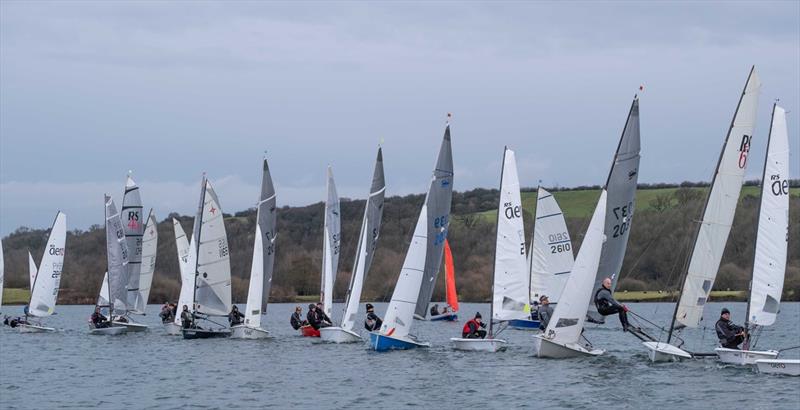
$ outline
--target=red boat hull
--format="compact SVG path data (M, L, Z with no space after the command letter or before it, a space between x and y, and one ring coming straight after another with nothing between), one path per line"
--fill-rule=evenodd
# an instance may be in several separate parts
M320 337L320 333L319 330L315 329L311 326L309 325L305 325L307 326L302 326L300 329L302 336L307 337Z

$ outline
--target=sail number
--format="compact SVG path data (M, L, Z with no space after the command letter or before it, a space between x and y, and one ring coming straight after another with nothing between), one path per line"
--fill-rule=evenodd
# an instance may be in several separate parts
M769 176L771 181L773 181L771 185L771 189L772 193L776 196L785 195L789 195L789 183L787 179L782 180L779 174Z
M571 244L567 242L567 243L560 244L556 245L551 245L551 253L560 253L562 252L571 250Z
M438 245L443 244L447 237L447 234L449 222L449 215L442 215L444 216L434 217L434 227L437 232L434 241L434 246Z
M506 202L508 203L504 203L504 214L507 219L520 218L522 217L522 211L520 205L514 205L510 202Z
M613 237L616 238L626 233L630 227L631 220L633 211L633 203L629 202L627 205L613 208L613 213L618 223L614 225L613 230Z

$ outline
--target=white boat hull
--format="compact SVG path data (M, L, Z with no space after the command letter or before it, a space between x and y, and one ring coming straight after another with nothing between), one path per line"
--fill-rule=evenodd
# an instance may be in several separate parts
M167 335L174 336L181 336L182 334L181 330L181 326L173 322L169 322L171 323L164 323L162 324Z
M268 331L259 327L253 327L245 325L238 325L231 327L231 338L238 339L264 339L271 338Z
M800 360L794 359L759 359L754 362L759 372L759 373L776 374L780 374L794 376L800 376Z
M453 349L463 351L471 351L492 352L505 351L507 346L507 341L500 339L476 339L454 338L450 339Z
M719 358L718 360L723 363L737 365L755 365L757 360L762 359L764 360L777 358L779 352L774 350L762 351L755 351L731 349L721 347L714 349Z
M643 342L643 344L648 350L648 356L651 361L655 363L662 362L678 361L681 359L688 359L692 358L691 354L675 346L661 342Z
M353 343L362 342L363 340L358 334L350 330L347 330L340 327L327 327L319 329L320 333L320 338L322 342L333 343Z
M128 333L143 332L150 330L147 325L131 322L125 322L113 321L113 326L118 326L125 327Z
M91 328L89 332L90 335L103 335L108 336L119 335L127 333L127 328L122 326L111 326L113 327L99 328Z
M605 352L600 349L587 349L586 347L576 343L570 343L560 344L547 339L541 335L535 335L533 340L534 342L534 355L541 358L550 358L559 359L592 356L599 356Z
M46 327L38 325L30 324L18 324L17 327L20 333L41 333L54 332L57 330L54 328Z

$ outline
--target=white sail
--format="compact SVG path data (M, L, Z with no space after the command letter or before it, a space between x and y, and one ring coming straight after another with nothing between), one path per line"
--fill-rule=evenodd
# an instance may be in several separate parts
M127 284L129 283L128 276L129 272L127 268L129 252L122 221L121 216L117 209L113 200L110 196L106 195L105 200L105 224L107 263L107 267L106 282L108 286L108 300L113 310L120 314L129 309L128 300Z
M109 298L109 292L108 271L104 275L100 291L99 292L97 302L97 306L106 307L110 307ZM127 309L127 305L121 299L116 299L116 303L114 305L114 310L119 312L123 312Z
M506 148L504 153L497 221L496 247L494 258L493 309L493 320L502 321L517 319L526 319L530 317L529 296L528 292L529 278L526 262L525 241L522 206L519 182L514 151Z
M557 302L574 263L574 257L571 240L563 214L554 196L543 188L539 188L537 195L536 215L532 242L529 254L531 288L530 299L537 302L541 295L547 295L552 305Z
M144 313L149 299L149 295L156 263L158 236L158 228L156 218L151 208L144 229L142 239L142 251L140 268L139 293L134 308L135 312Z
M245 324L254 327L261 327L261 307L264 276L264 260L261 256L263 247L263 236L260 227L257 223L254 241L253 254L250 273L249 285L247 302L245 316Z
M747 81L723 147L708 196L704 212L691 256L680 299L674 318L680 325L688 327L697 327L702 319L703 310L714 283L732 224L744 177L755 122L760 82L753 67Z
M385 192L385 187L382 152L379 148L374 170L369 196L366 201L364 215L360 232L353 272L348 290L345 304L346 308L341 323L341 327L346 330L350 330L354 327L364 281L370 267L376 249L380 231Z
M120 219L122 220L125 237L129 254L128 256L127 275L128 281L127 286L127 305L129 309L143 313L143 310L138 310L140 293L140 274L142 255L142 238L145 226L142 203L140 196L139 188L132 179L130 175L127 175L125 190L123 197L122 206L120 213Z
M50 316L54 311L59 288L65 252L66 228L66 214L58 212L52 227L34 283L28 308L28 315L39 317Z
M568 278L558 303L555 308L552 317L545 330L544 337L560 344L575 343L579 342L589 306L590 297L593 291L594 281L599 265L602 246L605 239L604 230L604 225L606 209L606 191L603 189L597 204L571 273Z
M38 268L30 252L28 252L29 260L29 288L32 292L35 279L36 277L38 272Z
M195 227L195 236L197 240L197 259L195 268L196 276L194 280L196 311L203 314L214 316L227 316L231 309L231 276L228 244L222 210L217 197L209 181L205 180L202 209L200 217L194 221L196 225L200 222L199 226Z
M780 302L786 269L788 245L789 209L789 152L788 133L784 109L776 104L774 108L762 181L761 200L759 212L750 301L748 323L763 326L774 324Z
M333 291L334 283L338 268L341 235L340 228L340 205L334 181L331 167L329 166L327 170L327 199L325 205L322 264L321 281L321 288L323 308L326 315L330 316L333 302Z
M196 252L193 251L194 243L190 244L187 240L186 235L179 221L173 218L173 224L175 235L175 239L179 263L181 282L181 288L177 308L178 312L181 312L184 305L192 310L193 298L194 273L190 263L190 258ZM176 324L180 325L180 316L178 313L174 320Z

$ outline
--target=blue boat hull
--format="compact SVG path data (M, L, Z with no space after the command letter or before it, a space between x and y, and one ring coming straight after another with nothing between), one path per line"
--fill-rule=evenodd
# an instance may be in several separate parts
M457 314L442 314L444 315L431 316L430 321L456 321L458 318Z
M419 347L428 347L428 345L395 338L377 333L370 333L370 348L376 351L404 350L413 349Z
M539 329L540 322L537 320L516 319L508 321L508 326L513 328L527 330L535 330Z

